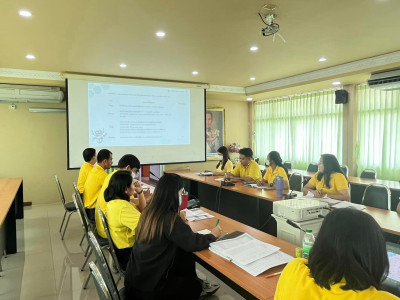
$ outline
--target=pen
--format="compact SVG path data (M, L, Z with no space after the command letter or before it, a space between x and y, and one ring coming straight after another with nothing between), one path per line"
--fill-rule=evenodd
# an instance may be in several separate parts
M267 278L272 277L278 275L279 275L283 272L281 271L279 272L273 273L266 276L264 277Z
M217 219L216 226L218 226L220 221L220 219Z

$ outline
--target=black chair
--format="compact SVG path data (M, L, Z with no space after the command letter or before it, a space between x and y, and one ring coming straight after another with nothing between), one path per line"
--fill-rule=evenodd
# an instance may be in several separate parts
M90 268L91 274L94 280L96 289L100 300L114 300L112 297L110 292L105 281L97 267L94 262L89 262L89 266Z
M345 176L348 177L348 169L347 165L340 165L340 167Z
M308 166L306 171L309 172L318 172L318 163L310 163Z
M289 189L297 191L302 192L303 188L303 175L295 172L296 173L292 173L289 179Z
M288 170L292 169L292 163L290 161L286 161L284 162L283 163L284 167Z
M259 158L254 158L254 160L258 165L259 161Z
M376 179L377 177L377 172L373 169L366 169L362 171L360 175L360 178L372 179Z
M100 207L97 207L99 216L100 218L106 234L109 245L110 245L109 250L113 259L115 265L119 273L119 277L117 281L117 286L122 276L125 276L125 273L120 266L118 259L116 255L114 246L108 226L107 220L105 218L103 213L102 212Z
M107 261L103 251L101 249L94 234L90 231L88 234L90 243L96 258L96 263L101 274L113 299L115 299L120 300L120 296L118 290L117 285L115 282L111 272Z
M382 209L391 210L391 194L390 190L386 185L372 183L367 186L364 192L362 203L364 205Z
M66 202L63 191L61 187L61 185L57 175L56 174L54 175L56 183L60 196L65 212L63 218L59 231L61 235L61 239L63 240L70 218L73 213L77 211L75 206L73 202ZM69 214L63 232L62 229L63 225L67 214Z

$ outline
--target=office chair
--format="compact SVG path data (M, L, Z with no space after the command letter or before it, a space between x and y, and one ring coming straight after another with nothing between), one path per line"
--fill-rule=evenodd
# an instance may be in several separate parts
M340 165L340 167L345 176L348 177L348 169L347 165Z
M372 183L367 186L364 192L362 203L364 205L387 210L391 210L391 194L390 190L386 185Z
M287 161L283 162L284 167L289 170L290 169L292 169L292 163L290 161Z
M292 173L289 179L289 189L297 191L302 192L303 188L303 175L295 172L296 173Z
M65 212L63 218L59 231L61 235L61 240L63 240L70 218L73 213L77 211L75 206L73 202L70 202L66 203L66 202L63 191L61 187L61 185L57 175L55 173L54 175L56 183L60 196ZM63 225L67 214L69 214L63 232L62 229Z
M259 158L254 158L254 160L258 165L259 161Z
M360 178L372 179L376 179L377 177L377 172L373 169L366 169L362 171L360 175Z
M318 163L310 163L308 166L306 171L309 172L318 172Z

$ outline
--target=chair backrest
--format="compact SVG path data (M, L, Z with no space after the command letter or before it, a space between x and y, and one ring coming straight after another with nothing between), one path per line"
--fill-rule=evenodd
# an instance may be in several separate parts
M95 254L97 264L100 272L104 280L113 299L120 299L116 283L115 282L109 267L108 263L94 234L92 231L88 231L89 240L90 244L94 254Z
M290 161L287 161L283 162L284 167L289 170L290 169L292 169L292 163Z
M93 228L88 218L85 210L83 206L83 203L80 196L79 192L73 195L74 202L78 212L81 218L82 224L86 233L90 230L94 229ZM75 182L74 185L75 187Z
M360 175L360 178L375 179L377 178L377 172L373 169L366 169L362 171Z
M296 173L292 173L289 179L289 187L292 191L293 190L301 192L303 189L303 175L295 172Z
M345 176L348 177L348 169L347 165L340 165L340 167Z
M318 172L318 164L316 163L310 163L307 168L307 172Z
M258 165L259 161L259 158L254 158L254 160Z
M57 175L55 173L54 175L56 183L60 196L62 202L65 208L65 201L66 203L65 199L64 194L62 190L60 182Z
M89 261L89 265L91 272L92 277L93 277L97 292L100 299L101 300L113 300L113 299L105 281L95 263L91 261L90 263Z
M364 192L362 203L364 205L370 206L382 209L391 210L391 194L390 190L386 185L372 183L367 186Z
M99 216L105 231L110 248L109 250L111 254L117 269L118 270L120 274L125 274L120 266L120 265L116 255L114 246L109 229L108 228L108 224L106 219L103 214L101 209L99 205L97 208Z

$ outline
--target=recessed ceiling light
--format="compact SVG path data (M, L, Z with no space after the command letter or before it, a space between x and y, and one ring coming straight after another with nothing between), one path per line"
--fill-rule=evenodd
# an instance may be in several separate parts
M19 15L23 17L31 17L32 15L32 13L30 11L26 10L19 10Z
M334 81L336 82L332 82L332 85L339 85L342 83L339 81Z
M157 31L156 34L157 37L163 37L167 34L165 32L161 31Z
M319 59L319 62L325 62L327 59L323 57Z
M125 68L128 66L124 63L121 63L120 66L121 68Z
M254 52L258 50L258 47L257 46L253 46L250 48L251 49L249 50Z
M35 59L35 56L32 54L28 54L27 53L26 58L31 60Z
M192 74L194 75L198 75L198 71L193 71Z
M254 99L251 97L247 97L246 100L248 101L252 101Z
M254 77L250 77L250 80L253 81L257 78Z

